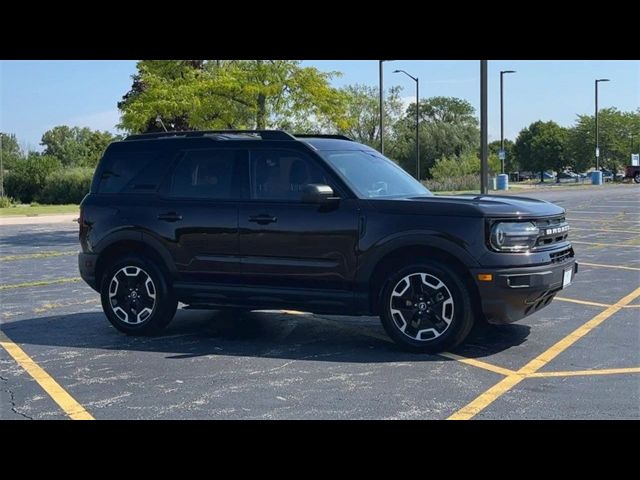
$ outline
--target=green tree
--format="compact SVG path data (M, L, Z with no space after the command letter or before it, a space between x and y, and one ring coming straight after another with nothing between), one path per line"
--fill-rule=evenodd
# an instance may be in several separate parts
M153 124L159 116L167 127L176 130L191 129L242 128L294 128L299 124L306 125L309 118L316 118L320 122L329 120L340 127L347 126L344 117L345 95L330 85L330 81L338 72L323 72L311 67L301 67L299 61L267 60L225 61L203 60L194 64L187 61L140 61L132 89L118 105L121 112L121 128L133 132L143 132L159 128Z
M25 157L19 145L15 134L12 134L0 132L0 155L2 155L2 162L4 170L11 170L15 163Z
M436 161L442 158L459 158L467 154L477 154L480 137L477 120L474 116L474 108L464 100L451 97L434 97L420 100L419 130L421 179L432 177L430 171ZM415 171L415 102L407 108L405 116L395 124L395 130L391 141L385 152L392 158L396 159L401 166L413 175Z
M7 176L5 182L6 194L25 203L33 201L43 188L48 175L61 168L61 163L57 158L50 155L43 155L36 152L29 152L27 157L17 162Z
M5 172L13 169L17 162L24 158L24 155L19 145L15 134L11 134L0 132L0 197L5 195L4 189L5 181L4 183Z
M505 173L518 171L520 169L516 159L514 151L515 144L512 140L504 139L504 146L506 155L505 162ZM499 159L499 154L501 143L498 139L489 143L489 154L494 156Z
M632 151L632 142L638 144L640 140L640 109L630 112L621 112L614 108L601 109L598 116L599 126L600 164L615 171L630 163L630 153L638 153ZM567 149L570 160L577 170L582 171L595 166L595 121L593 115L579 115L575 125L570 129L567 142Z
M523 170L540 172L541 176L541 181L544 181L543 170L551 169L560 172L569 165L566 153L566 147L568 131L564 128L552 121L547 122L537 121L532 124L521 131L518 136L515 143L515 150L516 158Z
M379 111L379 88L358 84L344 87L342 91L345 96L345 117L342 128L338 125L329 125L327 129L345 135L359 142L379 149L380 134L379 127L380 118ZM402 116L403 109L400 97L401 87L393 87L385 93L384 108L385 122L387 137L394 129L395 122Z
M108 144L119 138L106 131L93 131L89 128L71 127L63 125L52 128L44 133L41 140L41 144L45 147L44 154L58 159L62 165L74 167L78 166L95 167L98 161Z

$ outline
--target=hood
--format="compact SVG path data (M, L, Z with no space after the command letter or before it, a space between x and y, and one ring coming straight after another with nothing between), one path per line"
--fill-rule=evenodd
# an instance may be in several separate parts
M500 195L482 195L470 194L468 195L436 196L414 197L386 201L405 205L409 203L416 208L416 213L427 213L431 215L456 216L489 217L526 218L560 215L565 213L565 209L554 204L541 200L523 197Z

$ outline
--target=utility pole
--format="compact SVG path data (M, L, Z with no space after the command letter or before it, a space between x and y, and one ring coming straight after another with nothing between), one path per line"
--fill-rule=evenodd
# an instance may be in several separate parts
M487 60L480 60L480 95L481 99L480 106L481 126L480 124L481 136L481 194L487 194L488 188L488 153L487 106L487 87L488 83L487 78Z

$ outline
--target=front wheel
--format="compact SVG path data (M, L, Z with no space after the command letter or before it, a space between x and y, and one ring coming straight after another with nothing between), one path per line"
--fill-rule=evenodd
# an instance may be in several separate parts
M107 270L103 276L101 286L101 299L104 312L112 325L119 330L130 335L147 335L156 333L168 325L173 318L177 308L177 301L167 284L164 274L160 269L150 261L143 257L135 255L131 255L115 261Z
M473 324L474 318L470 295L466 286L455 271L438 262L424 261L419 264L406 266L395 273L390 274L382 290L380 298L380 317L386 332L394 341L407 350L431 353L441 352L462 342L468 334Z

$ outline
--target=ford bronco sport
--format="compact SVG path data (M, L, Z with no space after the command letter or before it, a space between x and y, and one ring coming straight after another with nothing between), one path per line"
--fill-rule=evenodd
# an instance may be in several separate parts
M577 269L563 208L543 201L512 196L477 195L435 196L406 172L372 148L338 135L291 135L283 131L229 131L177 132L135 135L109 145L99 163L89 193L81 203L79 268L82 278L101 295L104 312L115 328L128 334L152 334L169 324L180 302L197 309L294 309L317 313L348 315L379 315L388 336L410 351L438 352L462 342L476 320L508 324L544 308L571 280Z

